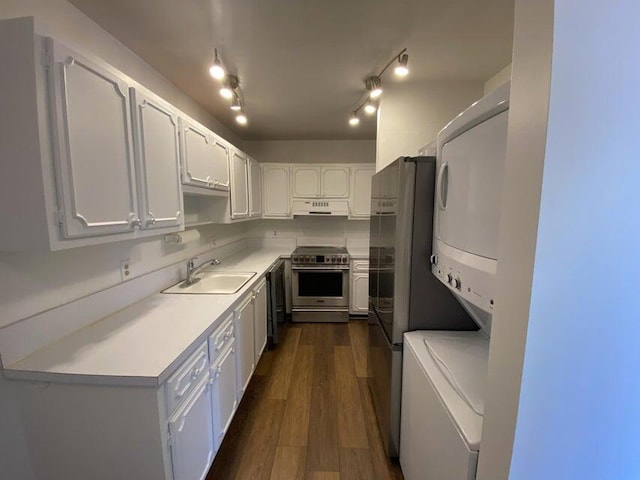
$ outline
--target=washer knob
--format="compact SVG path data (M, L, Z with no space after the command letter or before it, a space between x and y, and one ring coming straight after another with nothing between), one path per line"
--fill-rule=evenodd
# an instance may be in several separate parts
M460 290L461 288L461 282L460 278L455 278L454 281L454 285L453 285L456 289Z
M452 286L453 278L451 274L447 274L446 279L448 284Z

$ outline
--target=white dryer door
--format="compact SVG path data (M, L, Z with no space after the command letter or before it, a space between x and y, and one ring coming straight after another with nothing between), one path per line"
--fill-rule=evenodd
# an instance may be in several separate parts
M497 260L498 240L506 152L508 109L473 127L442 146L438 160L438 172L436 190L436 237L452 247L481 256Z

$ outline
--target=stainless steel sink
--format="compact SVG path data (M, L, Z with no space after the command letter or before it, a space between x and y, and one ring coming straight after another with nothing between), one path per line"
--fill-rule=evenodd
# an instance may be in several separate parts
M196 278L196 282L189 285L184 282L179 283L163 291L163 293L176 294L232 294L238 291L252 278L256 275L256 272L209 271L203 270Z

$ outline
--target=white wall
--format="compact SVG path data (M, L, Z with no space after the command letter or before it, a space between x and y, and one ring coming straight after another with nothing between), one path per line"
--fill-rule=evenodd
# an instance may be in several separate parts
M477 480L600 479L630 480L640 478L640 451L638 447L640 372L640 305L638 301L640 290L640 224L637 220L640 206L638 153L640 149L637 86L640 82L640 56L633 46L640 42L637 20L640 16L640 6L636 0L572 2L517 0L507 178L503 215L496 313L491 348L489 393ZM516 371L522 368L521 385Z
M550 78L551 74L552 22L553 0L540 0L535 2L517 0L515 12L513 71L510 99L508 141L502 204L499 259L489 361L489 378L477 480L503 480L508 479L517 414L531 294L532 276L535 255L542 175L545 153ZM549 479L563 478L550 475Z
M472 103L483 96L483 82L462 82L440 81L422 83L400 82L386 84L378 113L376 152L376 167L378 171L400 156L417 154L418 149L435 138L437 133L453 118Z
M61 40L69 42L87 52L104 60L214 131L233 143L241 147L241 141L239 137L223 125L195 102L179 90L173 84L71 4L65 0L1 0L0 5L0 18L10 18L24 16L35 16L37 22L45 28L49 34Z
M351 141L333 140L303 140L301 141L244 141L243 147L246 152L261 162L288 163L371 163L375 162L375 151L376 145L374 140Z
M511 79L512 68L512 64L509 64L498 72L484 83L484 95L486 95Z

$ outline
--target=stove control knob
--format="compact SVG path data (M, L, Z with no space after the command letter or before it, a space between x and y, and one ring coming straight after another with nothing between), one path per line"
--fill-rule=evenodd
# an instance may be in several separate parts
M347 263L347 259L346 257L342 257L341 261L343 262L341 263Z
M447 274L446 279L447 283L452 286L453 278L451 274Z
M299 256L293 256L292 259L293 262L299 262L300 259Z
M454 281L453 285L456 289L461 290L461 282L460 278L455 278Z

